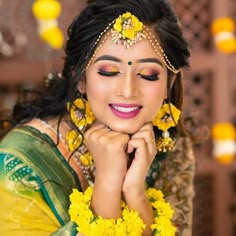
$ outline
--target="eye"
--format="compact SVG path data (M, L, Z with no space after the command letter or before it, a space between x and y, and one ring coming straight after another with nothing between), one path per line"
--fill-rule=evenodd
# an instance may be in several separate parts
M97 73L103 76L114 76L119 74L121 72L117 71L111 71L101 70L102 69L98 70L98 72Z
M137 75L138 75L143 79L151 81L154 81L159 80L159 76L157 76L161 73L159 71L153 68L144 68L142 69L141 69Z
M102 76L115 76L119 74L120 73L118 68L116 67L118 66L108 64L102 65L98 67L98 72L96 72Z
M139 73L136 75L138 75L142 78L146 80L153 81L159 80L159 75L158 77L159 73L157 73L149 75Z

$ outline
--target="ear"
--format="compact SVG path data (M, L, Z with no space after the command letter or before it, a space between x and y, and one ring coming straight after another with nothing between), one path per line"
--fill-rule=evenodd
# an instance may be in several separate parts
M86 92L86 80L85 75L83 78L82 76L78 83L78 90L81 94L85 94Z

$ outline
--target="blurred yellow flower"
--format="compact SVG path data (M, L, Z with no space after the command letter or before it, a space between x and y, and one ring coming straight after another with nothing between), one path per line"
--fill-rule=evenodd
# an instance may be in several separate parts
M62 31L58 28L58 24L57 19L61 12L61 5L59 1L55 0L36 0L33 5L32 7L32 11L38 22L38 31L41 39L47 43L50 46L55 49L61 49L63 45L64 37Z
M217 140L225 140L229 139L230 140L234 140L236 137L236 133L234 125L230 123L224 122L226 123L221 122L223 123L217 123L213 125L212 130L212 137Z
M216 46L218 49L220 51L224 53L229 53L236 52L236 39L234 34L235 28L235 24L232 18L228 17L220 17L222 18L215 19L212 24L211 29L213 36L214 34L214 39Z
M41 32L40 35L41 39L47 42L51 47L55 49L59 49L62 48L63 44L64 38L62 31L57 27L51 27Z
M61 4L56 0L39 0L35 1L32 7L33 14L34 14L37 19L45 19L43 20L54 19L56 18L60 15L61 11Z
M212 128L213 148L212 153L213 151L213 155L218 162L222 164L231 164L234 159L236 152L236 131L234 125L230 123L224 122L220 123L218 123L214 124Z
M218 34L220 32L224 31L233 32L235 29L235 25L233 19L229 17L223 17L221 18L215 19L212 24L211 29L211 30L213 34L214 35Z

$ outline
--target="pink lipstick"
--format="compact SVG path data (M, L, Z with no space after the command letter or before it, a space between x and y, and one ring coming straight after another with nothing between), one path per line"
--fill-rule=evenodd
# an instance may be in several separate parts
M109 106L111 110L117 117L125 119L129 119L134 117L138 115L138 114L142 108L142 106L135 104L109 104Z

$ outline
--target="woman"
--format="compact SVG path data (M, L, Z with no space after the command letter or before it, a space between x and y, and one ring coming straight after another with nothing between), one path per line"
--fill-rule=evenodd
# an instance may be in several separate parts
M69 28L65 61L62 77L54 80L44 95L35 101L16 105L13 116L16 125L2 140L0 145L1 179L4 204L3 225L5 235L161 235L181 235L186 227L184 219L179 226L181 214L175 216L175 223L171 223L173 211L169 204L162 198L162 193L152 189L146 191L147 187L153 186L156 180L153 174L166 167L157 168L162 159L166 159L174 145L177 135L184 135L182 123L179 119L182 102L182 68L189 65L188 59L190 54L180 28L179 23L168 2L161 0L114 0L88 1L88 6L73 22Z

